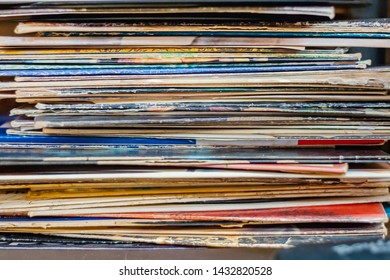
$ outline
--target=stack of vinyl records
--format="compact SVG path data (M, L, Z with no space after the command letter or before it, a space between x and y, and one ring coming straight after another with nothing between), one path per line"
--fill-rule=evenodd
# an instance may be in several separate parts
M17 105L11 111L12 121L3 123L0 138L0 230L5 238L21 234L34 234L55 241L67 239L192 246L274 248L289 247L304 243L320 243L382 238L386 233L387 216L381 202L390 201L390 156L382 146L390 139L390 67L371 67L369 58L348 50L353 47L385 48L390 46L390 19L334 20L335 16L354 5L365 5L367 1L181 1L25 1L1 1L0 17L2 26L9 26L12 32L0 37L0 97L16 99Z

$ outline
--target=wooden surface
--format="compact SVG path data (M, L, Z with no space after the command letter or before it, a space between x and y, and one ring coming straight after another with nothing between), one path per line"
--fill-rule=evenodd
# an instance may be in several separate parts
M273 259L277 251L269 249L217 249L195 248L161 249L131 249L95 248L65 248L58 249L52 248L50 249L22 247L16 248L4 247L0 247L0 260L206 260L210 259L227 260L233 260L238 259L242 260Z

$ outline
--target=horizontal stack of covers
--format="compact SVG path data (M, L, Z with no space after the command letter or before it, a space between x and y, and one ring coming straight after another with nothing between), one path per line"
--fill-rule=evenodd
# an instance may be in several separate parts
M382 146L390 139L390 67L370 67L371 59L348 49L353 47L382 48L390 47L390 19L347 20L344 12L353 6L365 5L367 1L170 1L20 1L0 1L0 21L13 32L0 37L0 98L14 98L17 104L10 113L13 119L3 123L0 133L0 230L3 240L45 240L49 242L76 242L138 246L147 243L165 245L223 247L279 248L305 244L378 239L385 237L387 216L382 202L390 201L390 156Z

